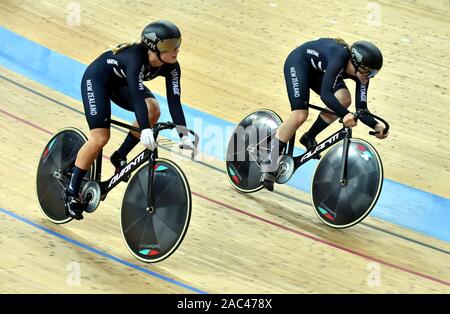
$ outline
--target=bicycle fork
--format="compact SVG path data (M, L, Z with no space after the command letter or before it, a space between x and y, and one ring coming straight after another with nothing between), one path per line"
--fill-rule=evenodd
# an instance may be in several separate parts
M340 183L342 186L346 186L348 182L347 173L348 167L348 153L351 135L352 135L352 131L351 129L347 129L347 134L344 139L343 147L343 151L341 165L341 174Z
M156 148L154 153L153 151L150 155L149 164L148 162L149 167L148 184L148 189L149 193L148 195L146 211L152 214L155 212L154 201L154 191L153 187L154 169L155 164Z

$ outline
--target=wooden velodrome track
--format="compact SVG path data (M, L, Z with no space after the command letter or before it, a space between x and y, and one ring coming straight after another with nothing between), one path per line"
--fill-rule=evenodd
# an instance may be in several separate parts
M174 146L166 141L160 155L174 157L188 177L193 195L193 213L189 231L180 248L168 259L158 264L148 265L138 262L129 254L120 236L119 211L125 186L121 185L101 204L98 210L83 221L57 226L45 220L40 213L35 194L35 173L41 151L53 132L68 125L88 131L80 102L56 92L21 75L0 67L0 98L0 207L11 213L0 212L0 292L5 293L114 293L196 293L192 288L211 293L450 293L450 244L371 217L354 227L344 231L333 230L320 223L309 204L309 195L287 186L277 186L277 194L263 191L250 195L241 195L231 188L223 172L223 162L208 159L208 164L190 161L168 152ZM385 66L370 87L370 108L392 122L392 133L388 140L381 142L368 138L365 127L354 129L358 136L370 140L383 157L386 177L445 197L450 198L450 130L448 122L450 95L447 84L450 66L450 6L447 1L380 1L381 17L380 25L368 25L367 16L370 12L365 1L328 1L324 4L296 1L78 1L81 10L81 26L67 26L68 2L56 0L47 2L3 0L0 4L0 20L2 26L42 45L86 64L111 45L138 37L143 26L153 20L163 18L172 20L182 29L183 37L180 59L183 69L183 102L208 113L236 123L246 114L260 107L272 108L286 119L289 109L282 74L282 65L288 53L300 43L318 37L343 37L349 42L365 37L379 44L385 56ZM124 134L113 129L111 140L103 152L107 157L122 141ZM68 284L72 262L78 263L81 277L80 285ZM147 85L157 93L164 95L164 83L160 78ZM111 167L105 161L105 176L111 173ZM317 115L312 114L304 128L308 127ZM318 97L312 96L312 103L319 103ZM373 281L374 268L379 281Z

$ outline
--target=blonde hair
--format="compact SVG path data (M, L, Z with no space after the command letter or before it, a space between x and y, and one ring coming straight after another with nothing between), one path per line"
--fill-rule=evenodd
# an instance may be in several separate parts
M341 38L336 38L334 39L336 43L344 46L348 49L349 49L349 44L346 43L345 40L344 40Z
M118 45L112 48L111 49L111 50L114 55L127 48L141 43L141 41L137 42L131 42L118 44Z

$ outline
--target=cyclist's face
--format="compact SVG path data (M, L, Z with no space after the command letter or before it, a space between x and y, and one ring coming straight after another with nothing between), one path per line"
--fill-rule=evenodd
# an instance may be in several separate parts
M357 73L358 73L361 75L357 78L359 78L361 82L363 78L364 81L369 81L367 80L375 76L379 71L380 70L376 70L365 67L361 65L362 66L358 67Z
M369 78L370 78L368 73L364 73L366 74L359 72L361 71L357 71L356 74L357 77L362 84L366 84L368 82Z
M161 60L162 60L166 63L173 63L177 62L177 56L180 49L181 48L177 48L177 49L171 52L164 52L160 54Z

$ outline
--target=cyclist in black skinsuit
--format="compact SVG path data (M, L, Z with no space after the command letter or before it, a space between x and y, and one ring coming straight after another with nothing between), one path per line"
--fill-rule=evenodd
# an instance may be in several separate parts
M180 78L181 72L177 57L181 41L181 34L177 26L167 21L157 21L146 26L141 35L141 42L137 43L120 45L115 48L104 53L88 66L82 78L81 89L86 118L91 131L89 139L83 146L78 153L70 183L65 192L65 205L66 213L76 219L82 219L83 208L79 196L81 182L85 174L101 150L106 144L110 137L111 100L124 109L135 112L136 121L133 125L141 127L141 133L130 132L118 150L111 155L110 160L118 172L126 163L126 155L141 141L146 148L153 150L157 147L151 127L157 122L160 115L159 105L152 93L142 82L151 80L158 76L166 77L166 90L170 113L175 124L182 126L187 126L180 100ZM194 149L193 142L182 129L178 128L181 140L179 144L180 148Z
M357 41L350 48L342 39L322 38L314 41L307 42L293 50L286 59L284 66L284 73L288 95L292 111L290 117L280 126L272 143L269 158L263 163L261 168L262 172L261 181L268 190L272 191L278 166L278 159L286 144L308 117L308 109L310 89L317 93L325 104L336 113L338 117L324 113L320 114L310 129L301 137L300 142L308 149L317 145L315 137L339 117L343 118L344 125L349 128L356 126L356 122L353 115L347 108L351 103L351 96L343 79L353 79L356 83L355 97L357 109L367 109L367 93L369 81L382 67L383 59L380 50L374 45L366 41ZM372 117L363 117L360 121L377 131L376 137L380 139L386 138L388 134L383 134L384 125L377 123Z

